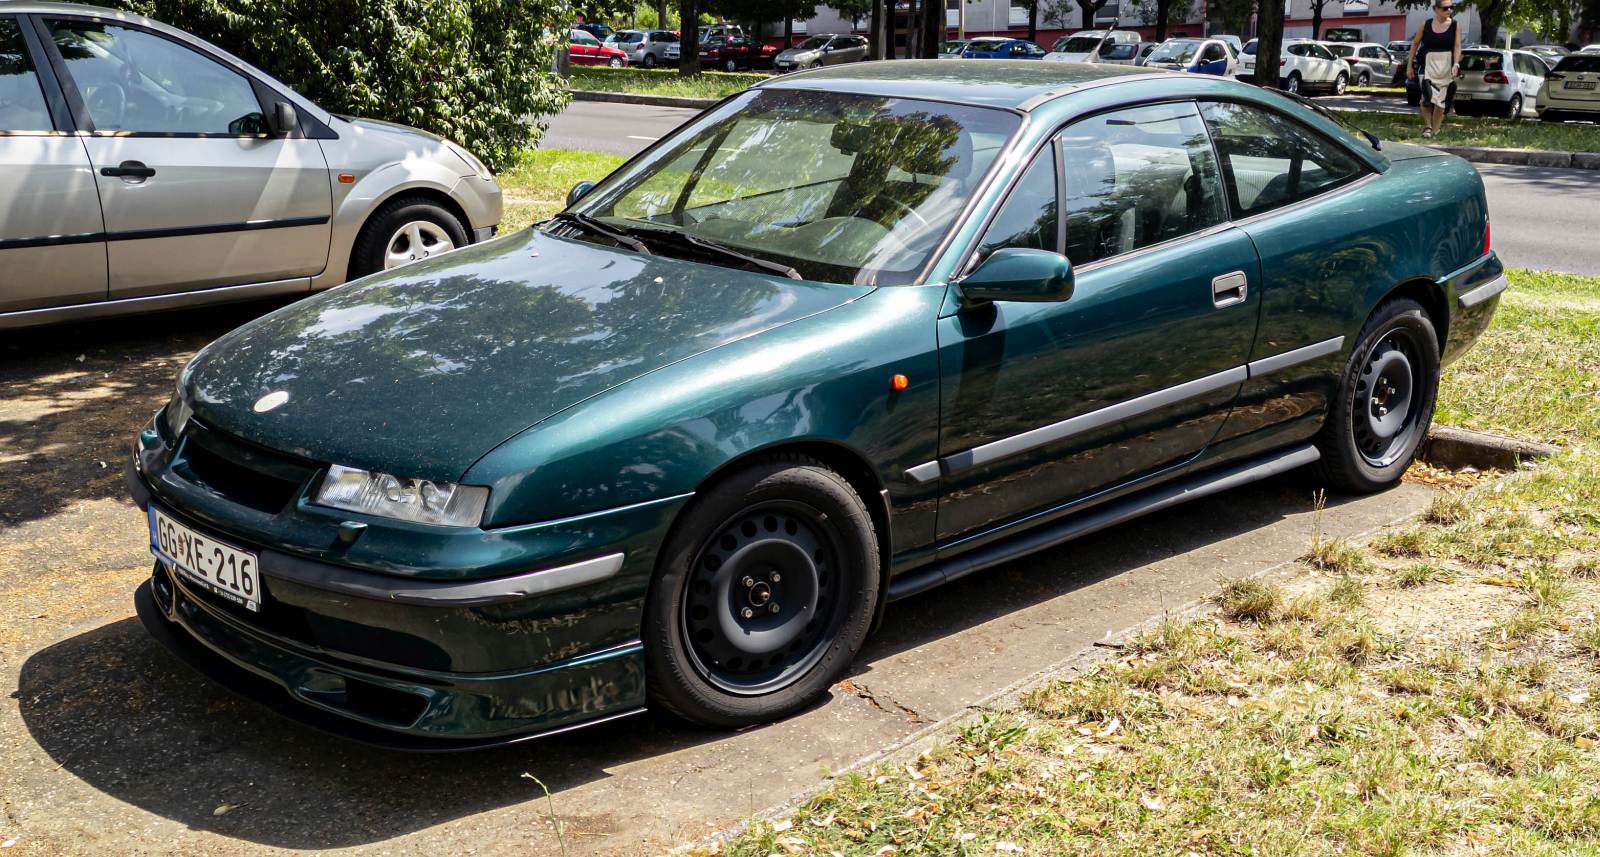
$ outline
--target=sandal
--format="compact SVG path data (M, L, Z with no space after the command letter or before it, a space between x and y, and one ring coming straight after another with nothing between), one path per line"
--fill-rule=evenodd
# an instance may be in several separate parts
M1422 137L1425 139L1430 139L1434 136L1434 132L1432 128L1428 128L1423 130Z

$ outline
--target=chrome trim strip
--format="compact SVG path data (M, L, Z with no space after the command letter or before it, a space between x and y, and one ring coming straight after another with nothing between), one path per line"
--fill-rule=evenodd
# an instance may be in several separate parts
M1226 370L1144 395L1074 417L985 444L942 458L940 462L945 474L953 474L1062 440L1073 435L1084 433L1189 399L1241 383L1249 377L1246 366L1237 366Z
M687 492L681 494L639 502L622 506L573 515L568 517L525 524L518 524L493 528L486 528L484 532L503 533L572 523L610 514L648 507L654 505L668 503L693 497L695 492Z
M936 460L923 463L907 469L904 474L913 482L919 484L928 483L941 475L939 462Z
M368 599L432 607L464 607L497 604L560 591L609 579L621 570L625 557L624 553L615 553L562 566L494 579L459 582L447 582L402 578L329 565L265 551L262 573L267 580L282 579L310 587Z
M1458 296L1458 303L1461 309L1469 308L1485 301L1505 291L1509 286L1509 279L1505 274L1501 274L1492 281L1463 293Z
M1342 350L1345 338L1341 336L1250 362L1247 366L1249 377L1254 378L1272 373L1299 364L1337 353Z

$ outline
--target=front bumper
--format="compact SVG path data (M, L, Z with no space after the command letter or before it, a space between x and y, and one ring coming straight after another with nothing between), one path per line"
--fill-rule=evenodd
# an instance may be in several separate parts
M260 613L223 601L156 564L151 583L162 642L231 688L272 685L271 697L323 729L329 716L344 718L357 739L405 748L470 749L595 722L640 710L646 702L639 628L656 550L683 497L534 526L454 534L450 543L424 544L370 526L355 545L311 555L302 552L308 525L318 529L296 503L271 517L241 508L191 482L185 461L195 431L186 431L173 450L153 426L143 434L125 473L129 492L142 508L153 502L178 521L258 554L262 584ZM406 574L360 566L354 549L369 541L436 569ZM500 556L516 556L521 573L472 572L471 560L484 555L482 542ZM332 545L336 532L324 526L323 545Z

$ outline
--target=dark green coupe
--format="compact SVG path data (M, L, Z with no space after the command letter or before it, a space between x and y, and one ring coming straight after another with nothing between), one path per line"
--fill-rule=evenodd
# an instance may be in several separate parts
M1440 366L1461 354L1488 324L1507 281L1491 247L1483 183L1468 163L1426 148L1368 143L1286 97L1218 78L1074 64L897 62L838 67L775 79L718 104L593 186L575 188L570 209L536 228L343 286L265 316L213 342L181 373L176 394L138 438L128 481L150 521L155 571L136 599L149 629L199 668L300 719L365 740L420 749L478 748L659 707L703 724L732 728L794 713L817 700L845 671L890 601L1150 511L1309 464L1335 489L1374 492L1398 481L1432 420Z

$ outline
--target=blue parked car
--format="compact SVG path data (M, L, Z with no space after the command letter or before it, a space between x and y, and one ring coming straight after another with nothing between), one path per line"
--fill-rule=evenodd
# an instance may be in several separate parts
M974 59L1042 59L1048 52L1032 41L994 37L972 39L961 53L961 58Z
M1231 77L1237 64L1236 55L1229 44L1218 38L1174 38L1162 43L1148 56L1145 65L1149 67L1203 74Z

